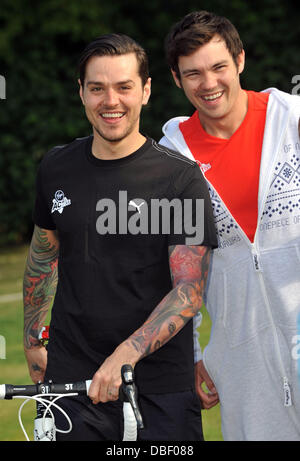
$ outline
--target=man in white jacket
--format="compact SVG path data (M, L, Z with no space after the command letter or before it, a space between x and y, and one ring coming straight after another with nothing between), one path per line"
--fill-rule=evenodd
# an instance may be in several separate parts
M299 135L300 99L273 88L260 93L242 90L239 77L244 68L245 58L242 42L234 26L226 19L205 11L190 13L173 27L166 40L167 57L176 85L181 88L196 110L191 117L177 117L168 121L163 128L164 135L160 143L193 159L198 163L208 183L214 210L219 246L214 252L206 298L206 305L212 321L211 339L202 356L200 349L194 350L198 383L205 381L210 391L206 394L200 387L199 392L205 408L211 408L220 398L223 436L225 440L300 440L300 384L298 367L299 339L297 327L300 311L300 146Z

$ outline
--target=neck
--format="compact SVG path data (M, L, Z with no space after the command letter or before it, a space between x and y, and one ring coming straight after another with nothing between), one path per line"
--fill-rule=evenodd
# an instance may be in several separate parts
M229 139L241 125L247 113L248 107L248 97L246 92L241 89L233 107L228 112L228 113L218 119L209 119L201 120L201 117L199 117L202 125L205 131L212 136L224 139Z
M139 149L145 142L146 138L140 133L132 133L124 138L118 141L110 141L105 139L98 134L94 128L94 136L92 146L92 154L97 158L104 160L113 160L122 158L128 156Z

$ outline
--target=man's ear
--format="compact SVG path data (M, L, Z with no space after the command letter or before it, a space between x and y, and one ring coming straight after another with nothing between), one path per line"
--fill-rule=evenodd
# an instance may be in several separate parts
M174 80L178 88L179 86L180 90L182 88L180 79L178 78L177 73L173 70L171 68L171 72Z
M81 81L82 80L78 79L79 89L79 94L83 105L86 105L84 104L83 93L83 88L82 86Z
M144 106L147 105L148 102L151 94L151 78L149 77L145 85L144 84L143 93L143 99L142 103Z
M239 55L238 54L237 61L237 65L238 73L241 74L243 72L245 64L245 52L243 49Z

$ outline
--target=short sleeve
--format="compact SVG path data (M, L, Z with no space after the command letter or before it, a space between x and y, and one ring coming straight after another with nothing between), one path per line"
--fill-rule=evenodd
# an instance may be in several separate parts
M210 196L206 182L196 163L181 171L176 177L173 182L174 192L176 200L174 203L172 218L171 230L169 238L169 245L199 245L211 247L212 249L216 248L218 244Z
M51 216L51 212L49 208L49 204L47 202L43 189L43 177L44 163L43 160L38 169L36 180L36 184L35 201L33 212L33 220L35 224L41 228L46 229L53 230L57 228Z

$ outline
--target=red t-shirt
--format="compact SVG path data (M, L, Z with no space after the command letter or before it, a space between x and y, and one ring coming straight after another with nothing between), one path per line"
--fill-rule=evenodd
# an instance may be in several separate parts
M179 127L189 148L206 177L216 190L236 220L249 238L253 242L257 224L259 175L262 146L268 100L269 94L247 91L248 99L248 110L243 122L230 139L223 139L212 136L205 132L200 122L197 111L185 122L180 123Z

